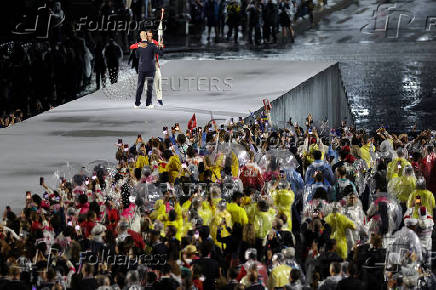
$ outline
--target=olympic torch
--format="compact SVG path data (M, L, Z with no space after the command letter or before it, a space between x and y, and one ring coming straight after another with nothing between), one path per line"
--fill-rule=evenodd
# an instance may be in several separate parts
M162 25L164 13L164 9L162 7L161 12L161 17L160 22L158 28L158 41L161 45L163 42L163 23Z

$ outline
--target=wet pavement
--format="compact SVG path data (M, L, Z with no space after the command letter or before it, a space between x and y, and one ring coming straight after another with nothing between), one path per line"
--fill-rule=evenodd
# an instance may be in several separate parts
M328 61L339 61L343 79L349 97L357 126L369 129L373 129L383 125L394 131L411 129L416 123L417 128L435 128L436 114L436 0L421 0L385 1L381 3L374 0L360 0L322 19L317 27L298 35L294 45L280 45L272 48L252 49L235 46L224 49L211 50L205 53L175 53L165 57L170 58L198 59L267 58L293 60Z

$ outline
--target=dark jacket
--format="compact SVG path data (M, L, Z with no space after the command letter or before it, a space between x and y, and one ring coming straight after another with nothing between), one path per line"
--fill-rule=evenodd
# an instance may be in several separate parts
M353 277L349 277L344 279L339 282L336 288L336 290L344 290L348 289L359 290L366 290L367 288L364 282L360 280Z
M106 64L108 68L115 67L119 67L119 63L123 55L123 52L121 48L115 41L112 40L108 42L103 51L104 56L106 60Z
M155 71L155 62L156 60L155 55L157 54L162 57L163 53L163 52L162 48L158 48L154 43L150 43L146 41L142 41L138 48L136 49L135 54L139 61L138 67L138 71L141 72L150 72ZM148 46L144 47L141 47L141 44L145 44Z
M329 271L330 265L333 262L338 262L338 263L342 262L342 260L340 256L335 252L328 252L321 254L317 259L317 267L320 274L322 280L326 279L329 275Z

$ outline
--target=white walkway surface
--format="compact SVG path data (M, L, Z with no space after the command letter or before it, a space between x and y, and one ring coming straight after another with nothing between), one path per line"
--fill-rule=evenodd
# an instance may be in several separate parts
M115 161L116 139L121 138L130 144L135 141L137 134L142 134L143 138L162 135L162 126L172 127L178 121L183 132L192 114L196 113L198 124L202 126L211 119L211 110L216 119L228 119L232 117L245 116L261 107L263 98L274 99L333 64L329 62L306 62L263 60L176 60L166 62L161 68L163 78L164 106L159 108L154 97L155 109L133 109L136 75L132 72L121 77L120 82L108 88L86 96L0 131L0 210L8 205L15 209L23 207L25 202L25 191L29 189L33 193L42 193L42 189L39 185L39 177L44 176L48 185L54 185L56 179L54 173L58 168L65 168L67 163L76 168L96 160ZM144 94L141 102L145 104Z

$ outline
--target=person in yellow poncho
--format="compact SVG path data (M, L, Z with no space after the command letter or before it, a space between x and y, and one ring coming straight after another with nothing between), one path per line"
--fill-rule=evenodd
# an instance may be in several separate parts
M273 268L271 272L270 277L268 280L268 289L273 289L278 288L285 287L289 282L290 273L292 269L291 267L284 263L284 259L283 254L279 253L280 254L275 254L273 257Z
M292 232L292 218L291 207L294 202L295 198L295 194L290 188L289 184L284 180L279 180L273 188L274 188L271 192L273 202L278 211L278 214L284 214L287 218L287 227L284 228Z
M398 176L402 176L403 174L404 168L407 166L411 166L411 163L405 159L404 152L402 148L397 149L397 155L398 157L393 159L393 161L389 162L387 168L387 179L390 180L392 179L394 174L397 170Z
M218 152L216 156L211 155L207 156L204 158L205 164L205 170L210 170L211 172L211 181L214 182L221 179L221 171L223 167L224 159L224 155L219 152Z
M347 257L348 252L347 245L346 230L349 229L355 230L356 227L353 221L349 219L344 215L338 212L337 213L335 208L332 213L331 213L324 219L327 224L331 226L331 239L335 239L337 243L337 252L340 257L345 260Z
M160 161L158 171L159 169L159 174L163 174L167 173L168 175L168 182L174 184L176 180L180 178L181 176L182 169L181 165L181 161L177 155L173 155L172 151L168 150L163 151L163 160ZM163 182L166 182L166 179L163 179Z
M224 238L230 236L230 234L227 229L227 227L231 227L232 223L232 217L230 213L226 210L226 204L225 202L221 202L217 205L217 209L215 213L212 218L210 225L210 234L214 241L217 246L224 250L225 244L217 241L217 235L218 229L221 229L221 237Z
M183 226L184 225L183 220L182 208L179 202L175 200L175 197L169 195L169 192L165 192L163 200L158 200L155 205L156 211L156 216L153 215L152 218L155 218L163 222L165 230L169 226L174 226L176 230L175 238L180 241L181 241Z
M369 169L370 167L371 169L371 151L375 153L376 149L375 147L367 137L365 137L363 141L364 141L364 144L361 148L360 146L359 154L361 158L365 161Z
M198 209L198 214L201 219L202 219L203 223L203 225L209 225L211 221L213 215L212 211L212 207L209 201L203 201L199 203L201 204L200 205Z
M310 145L309 144L309 149L303 153L303 159L305 160L306 166L308 166L314 162L312 161L315 161L313 154L316 151L320 151L322 155L321 156L321 160L324 160L324 151L322 150L320 150L319 145L315 143L314 143ZM314 138L310 141L312 142L316 142L316 139Z
M150 165L149 158L147 154L145 144L142 143L139 150L139 154L138 154L136 159L135 168L143 168Z
M138 155L136 160L135 167L136 168L141 168L141 169L145 167L145 166L149 166L149 160L148 156L144 155Z
M415 190L416 186L416 179L413 168L410 166L406 166L404 170L404 174L401 176L398 175L398 166L396 169L391 179L388 184L388 192L397 198L400 202L405 207L411 193Z
M259 247L262 251L262 244L267 236L267 235L272 228L272 222L275 216L273 211L269 211L269 207L268 203L264 200L259 200L256 205L256 209L254 215L254 225L256 240L256 247L259 254Z
M168 167L169 178L169 182L172 184L175 183L176 179L179 179L181 175L182 168L181 166L181 162L178 155L174 155L169 158L169 159L167 167Z
M248 222L248 218L245 209L240 206L242 195L240 192L234 192L232 198L232 202L228 204L227 205L227 210L230 214L232 217L232 222L233 226L236 222L242 226L246 225Z
M239 161L237 156L232 150L232 164L231 162L232 175L234 178L238 178L239 174Z
M416 189L410 195L407 204L407 208L413 208L413 218L418 219L419 217L419 207L425 207L427 211L430 215L433 215L433 211L435 207L435 199L433 193L426 189L426 182L424 178L420 177L416 183Z

